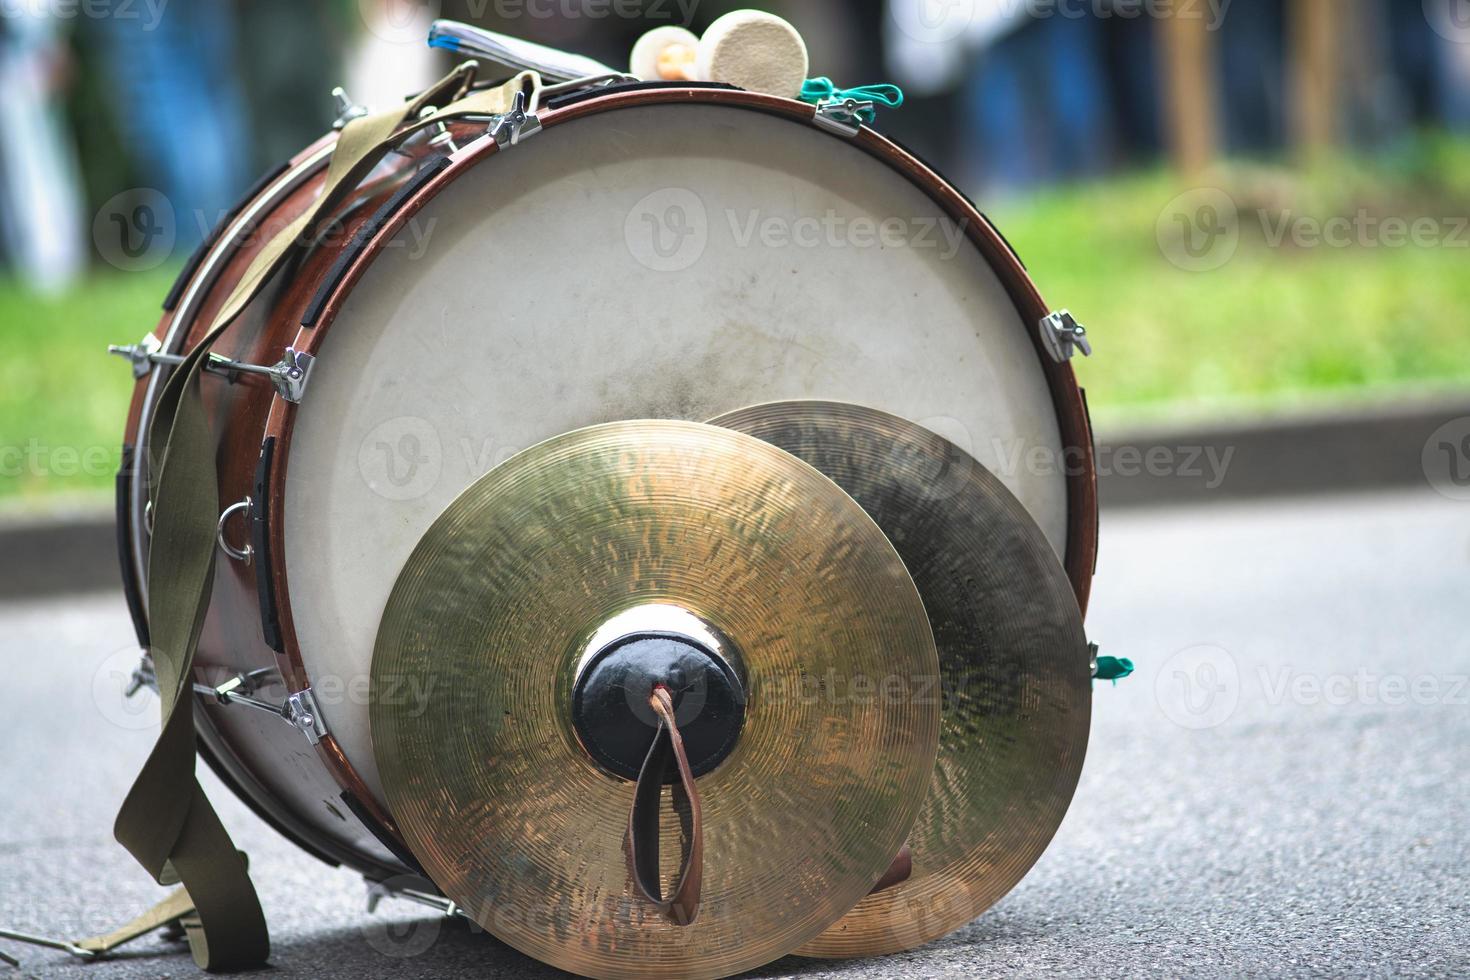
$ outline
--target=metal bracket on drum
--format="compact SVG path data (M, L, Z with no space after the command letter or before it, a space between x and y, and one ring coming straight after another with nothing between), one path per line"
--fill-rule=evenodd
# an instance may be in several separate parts
M494 119L490 125L489 134L501 150L506 149L540 132L543 128L538 116L529 112L529 101L525 92L517 92L510 110Z
M303 401L315 360L312 355L288 348L281 362L270 366L258 365L229 359L212 353L205 368L207 372L233 379L240 374L250 374L268 377L277 393L286 401L297 404ZM177 366L183 362L184 356L163 353L158 339L150 334L136 345L110 345L109 352L130 360L135 378L141 378L150 373L155 365Z
M870 100L860 100L850 97L842 99L829 99L818 103L813 121L821 128L840 136L847 138L855 137L861 131L863 123L862 117L864 113L876 112L877 103Z
M336 118L333 124L333 129L339 131L345 127L349 122L367 115L369 111L365 106L355 103L348 95L343 87L337 86L331 92L337 114Z
M240 705L272 714L284 720L304 734L309 744L316 746L328 732L314 695L309 688L289 695L283 704L276 704L255 697L257 686L263 681L280 675L275 668L268 667L237 675L224 683L214 687L196 682L192 686L195 693L213 699L218 704L225 706Z
M1079 351L1086 357L1092 357L1093 349L1085 329L1068 310L1062 310L1050 314L1039 323L1041 338L1049 354L1059 363L1068 362Z
M140 662L133 672L128 685L124 692L125 698L130 699L145 687L157 693L158 687L156 673L151 655L146 649L141 655Z
M405 900L434 910L449 918L469 918L468 913L456 903L446 897L424 889L396 886L388 882L375 882L368 880L367 910L370 915L375 912L384 898ZM433 887L431 883L424 881L425 886Z

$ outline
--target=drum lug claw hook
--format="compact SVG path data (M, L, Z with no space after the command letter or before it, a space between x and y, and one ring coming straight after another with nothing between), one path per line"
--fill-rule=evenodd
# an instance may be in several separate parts
M847 97L843 99L830 99L820 102L817 106L813 121L820 127L841 136L849 138L857 136L860 132L865 118L871 118L877 107L876 102Z
M281 361L271 366L252 364L231 359L212 353L205 365L205 371L227 378L234 383L242 373L267 377L278 395L288 402L298 404L303 400L315 362L314 355L287 348ZM150 334L137 344L127 345L110 345L108 352L128 359L132 365L135 378L141 378L150 373L155 365L178 366L186 359L182 356L163 352L157 338Z
M338 86L332 89L332 96L337 115L332 128L339 131L352 121L367 115L369 111L366 107L356 103L350 98L342 86Z
M491 137L501 149L517 145L523 139L534 135L542 129L542 124L536 115L528 112L529 102L526 92L516 92L511 109L498 117L491 125L489 133Z
M259 681L275 672L275 668L264 668L236 676L217 686L196 682L191 686L194 692L223 706L237 705L251 708L271 714L283 720L303 734L310 745L316 746L329 732L311 688L289 694L283 704L275 704L255 696L256 686Z
M1041 338L1046 349L1053 359L1059 363L1064 363L1072 359L1079 350L1085 358L1093 355L1093 348L1086 330L1068 310L1061 310L1050 314L1040 322Z

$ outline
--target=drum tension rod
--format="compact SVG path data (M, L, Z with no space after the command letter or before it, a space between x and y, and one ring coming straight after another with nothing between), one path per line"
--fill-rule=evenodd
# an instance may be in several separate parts
M276 667L265 667L238 674L216 687L197 682L192 684L193 692L223 706L238 705L266 712L281 718L303 733L311 745L317 745L327 732L319 707L310 688L289 695L283 704L275 704L256 697L259 686L272 680L282 680ZM151 656L145 650L124 694L129 699L145 687L157 692L157 680Z
M396 886L387 882L374 882L368 878L367 913L374 914L384 898L405 900L434 910L442 914L447 918L469 918L468 913L455 902L439 894L427 890ZM426 887L433 888L432 883L425 881Z
M254 697L254 679L263 674L275 673L274 668L265 668L237 676L216 687L197 683L193 685L194 693L213 698L220 705L240 705L269 713L281 718L300 731L314 747L328 732L310 687L289 695L284 703L278 705Z
M204 370L235 382L240 374L252 374L269 378L278 395L288 402L298 404L303 400L316 358L288 347L283 359L275 365L267 366L247 363L212 354ZM142 378L149 374L156 364L175 366L183 362L183 356L164 353L157 338L151 334L135 345L109 345L109 352L127 359L132 365L135 378Z

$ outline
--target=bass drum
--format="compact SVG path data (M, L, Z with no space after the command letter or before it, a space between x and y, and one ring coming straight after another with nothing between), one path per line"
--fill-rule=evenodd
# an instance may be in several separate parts
M266 714L211 703L197 714L206 748L227 779L285 832L318 854L383 878L411 867L388 813L369 728L367 681L380 619L403 563L443 510L485 473L518 452L573 429L627 419L707 420L759 403L817 398L866 405L931 427L990 468L1028 509L1060 558L1085 609L1095 554L1096 501L1090 426L1071 368L1048 353L1040 324L1049 313L1015 255L974 205L918 160L879 134L822 125L811 105L742 92L684 85L591 89L540 106L541 133L501 150L481 127L458 124L410 143L383 165L344 212L339 227L224 335L215 351L249 363L277 363L286 348L316 359L299 405L251 374L205 380L220 440L220 500L250 502L251 563L223 560L198 661L211 682L252 671L280 697L309 690L316 710L310 740ZM157 335L164 348L178 352L199 336L267 234L304 210L319 188L331 138L299 157L240 209L183 282ZM147 554L143 465L123 485L129 580L140 583ZM143 461L149 447L139 444L161 382L157 370L141 382L128 437ZM225 521L222 537L242 554L246 523Z

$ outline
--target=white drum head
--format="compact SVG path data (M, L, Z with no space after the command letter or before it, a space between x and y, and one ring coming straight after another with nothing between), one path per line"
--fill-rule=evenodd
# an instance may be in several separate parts
M331 683L346 695L319 699L325 722L380 803L384 799L369 736L366 684L380 618L402 565L435 518L473 482L517 452L572 429L626 419L706 420L756 403L813 398L859 403L914 420L947 437L995 472L1032 514L1059 555L1065 554L1068 498L1064 474L1015 464L1036 447L1062 460L1057 412L1030 331L979 250L924 192L880 161L811 125L740 108L699 104L647 106L604 112L558 126L474 168L431 201L377 258L347 299L323 342L309 394L295 423L285 501L286 561L296 635L313 687Z

